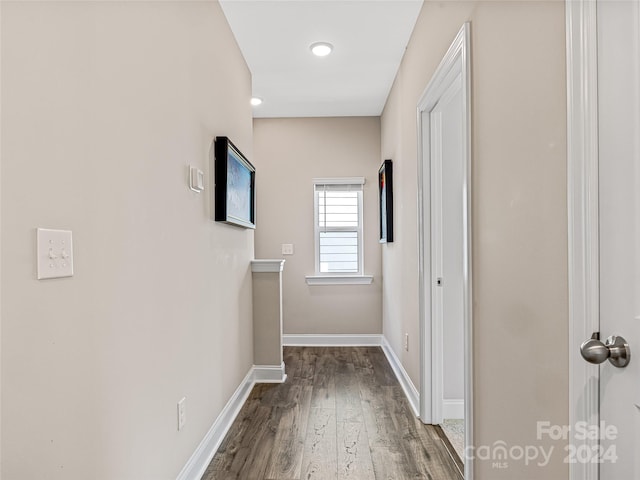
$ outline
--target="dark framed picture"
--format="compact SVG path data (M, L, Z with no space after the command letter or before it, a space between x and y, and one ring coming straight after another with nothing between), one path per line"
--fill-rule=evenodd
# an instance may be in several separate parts
M378 178L380 205L380 243L388 243L393 242L393 169L391 160L385 160L378 173Z
M247 228L255 228L255 168L240 151L227 137L221 136L215 138L215 165L214 169L215 179L215 220Z

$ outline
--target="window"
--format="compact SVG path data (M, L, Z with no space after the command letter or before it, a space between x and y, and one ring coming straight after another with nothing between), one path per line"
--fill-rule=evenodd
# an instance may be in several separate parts
M314 220L316 277L307 277L308 283L370 283L372 277L365 277L363 273L363 228L362 223L363 185L365 181L363 177L354 177L350 178L334 178L314 179ZM340 278L348 278L360 277L366 281L340 281ZM327 282L329 278L337 281Z

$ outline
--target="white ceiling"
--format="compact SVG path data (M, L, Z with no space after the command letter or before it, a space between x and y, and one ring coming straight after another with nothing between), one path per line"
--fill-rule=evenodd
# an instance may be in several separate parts
M253 79L253 95L264 99L264 104L253 108L255 117L379 116L382 111L422 4L421 0L220 0L221 5L251 71ZM334 45L333 53L326 57L314 57L308 46L317 41L328 42Z

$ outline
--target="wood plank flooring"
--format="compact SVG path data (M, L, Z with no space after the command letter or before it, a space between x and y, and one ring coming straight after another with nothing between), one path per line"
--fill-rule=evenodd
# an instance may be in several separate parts
M414 415L380 347L284 347L284 357L288 378L284 384L260 384L256 385L201 480L403 480L408 479L461 480L460 466L448 452L439 427L424 426Z

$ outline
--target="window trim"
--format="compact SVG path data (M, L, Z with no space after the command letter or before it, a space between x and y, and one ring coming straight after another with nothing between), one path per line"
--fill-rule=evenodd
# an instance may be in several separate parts
M322 275L312 275L305 277L307 285L370 285L373 281L373 275L363 275L345 274L343 275L327 274Z
M306 279L308 284L343 284L362 283L354 280L364 278L364 256L363 202L363 194L365 181L365 177L340 177L336 178L313 178L314 226L314 241L315 275L307 276ZM319 185L358 185L360 188L357 193L358 203L358 272L340 273L320 271L320 234L322 230L319 224L319 204L318 197L319 193L316 188ZM353 231L352 227L344 227L346 231ZM341 227L334 227L334 231L339 231ZM372 278L367 283L371 283Z

